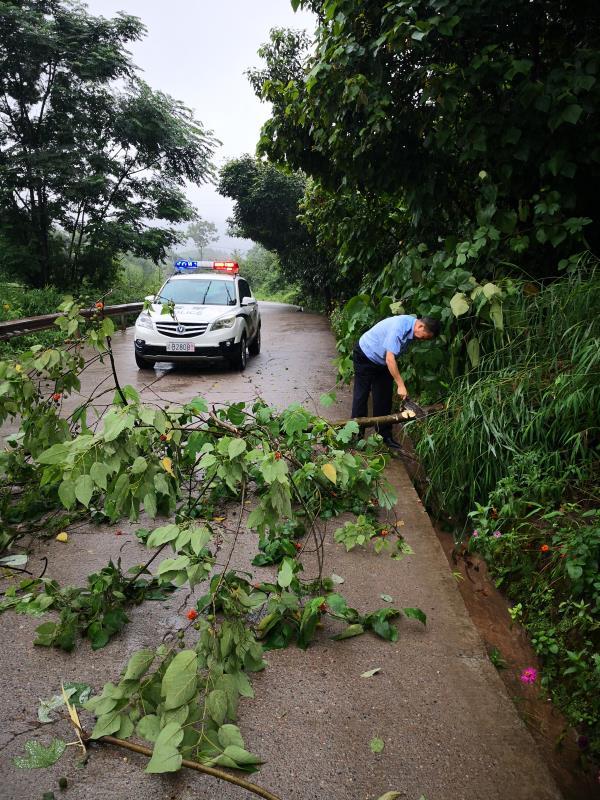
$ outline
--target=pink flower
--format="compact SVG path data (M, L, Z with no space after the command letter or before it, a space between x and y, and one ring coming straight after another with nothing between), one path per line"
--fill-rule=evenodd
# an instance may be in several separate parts
M530 667L523 670L520 676L521 682L525 684L533 684L537 680L538 674L537 669Z
M477 538L479 536L479 532L478 530L474 530L472 533L472 538Z
M500 538L502 534L501 533L499 530L497 530L493 532L493 537L496 538Z

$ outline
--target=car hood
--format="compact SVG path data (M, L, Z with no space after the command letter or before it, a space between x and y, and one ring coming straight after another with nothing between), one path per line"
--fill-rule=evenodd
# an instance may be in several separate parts
M179 304L175 306L175 312L176 320L182 322L205 322L210 323L221 317L235 315L240 309L236 306L207 305ZM161 321L173 321L173 317L167 314L165 315L161 314L162 306L153 303L150 314L154 322Z

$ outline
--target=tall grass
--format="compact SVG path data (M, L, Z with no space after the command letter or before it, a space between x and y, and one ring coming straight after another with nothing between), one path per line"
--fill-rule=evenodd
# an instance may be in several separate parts
M476 503L484 503L500 480L517 473L524 457L534 458L540 476L552 476L559 493L593 494L594 472L599 453L600 391L600 270L594 269L586 275L569 277L533 291L529 283L505 310L506 326L503 344L483 359L479 367L453 384L447 398L446 411L430 419L419 431L417 449L429 477L429 498L443 513L464 518ZM528 489L534 502L540 500L535 484ZM540 480L540 488L549 484Z

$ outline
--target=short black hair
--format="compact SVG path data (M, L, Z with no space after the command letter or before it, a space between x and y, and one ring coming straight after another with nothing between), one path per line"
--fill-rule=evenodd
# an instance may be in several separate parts
M425 326L430 333L435 337L439 336L441 329L441 325L439 320L432 317L425 316L421 318L421 321Z

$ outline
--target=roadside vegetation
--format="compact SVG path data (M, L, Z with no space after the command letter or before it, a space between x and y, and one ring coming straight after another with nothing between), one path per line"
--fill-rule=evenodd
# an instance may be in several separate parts
M497 24L497 3L460 0L387 3L356 0L293 0L292 5L313 10L319 20L314 42L294 31L274 30L261 51L264 66L248 73L254 90L273 109L259 143L259 153L285 174L301 175L305 187L299 216L328 270L335 269L338 294L331 321L338 340L340 379L352 378L351 347L364 330L390 313L432 314L443 322L441 340L415 349L401 367L410 392L426 402L442 401L445 410L412 427L412 437L428 480L427 502L439 519L452 524L458 544L484 555L498 584L513 603L512 614L527 630L541 663L541 682L576 730L584 764L600 758L600 650L599 439L600 400L597 260L600 232L595 190L600 174L600 46L598 9L589 2L567 12L560 2L502 5L502 25Z

